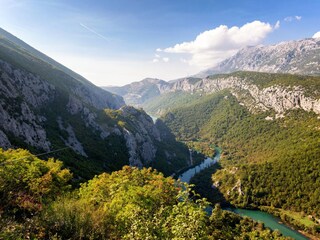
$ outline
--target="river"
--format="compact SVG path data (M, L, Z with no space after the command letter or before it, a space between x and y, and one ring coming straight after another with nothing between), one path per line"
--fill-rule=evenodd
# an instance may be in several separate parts
M262 211L256 210L251 210L235 208L229 209L224 210L229 210L238 214L242 216L246 216L256 221L263 222L265 226L273 230L279 230L282 234L282 235L290 237L297 240L307 240L308 238L296 231L285 225L280 222L281 220L268 213ZM220 148L216 148L216 154L213 159L211 158L207 158L200 164L183 172L179 177L181 181L189 183L190 179L197 173L214 164L218 162L220 158L221 152Z
M211 166L216 163L217 163L220 158L220 154L221 150L217 148L217 152L214 157L213 159L208 157L200 164L194 167L189 169L184 172L179 176L180 180L184 182L189 183L190 179L197 173L206 168Z

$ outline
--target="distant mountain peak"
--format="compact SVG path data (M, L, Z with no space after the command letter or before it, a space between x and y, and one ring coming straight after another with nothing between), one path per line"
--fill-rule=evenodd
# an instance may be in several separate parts
M215 74L222 73L228 73L236 71L255 71L259 72L282 73L302 74L309 75L320 75L320 39L311 38L307 38L302 40L281 42L273 45L259 45L246 47L240 50L233 56L223 61L217 65L201 72L195 75L197 77L204 77Z

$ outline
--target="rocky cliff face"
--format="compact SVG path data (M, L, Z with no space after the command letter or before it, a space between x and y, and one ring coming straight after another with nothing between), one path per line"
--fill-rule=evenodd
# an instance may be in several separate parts
M156 155L163 150L161 145L162 141L159 131L150 116L132 107L124 106L117 111L115 111L129 127L119 125L117 122L111 119L106 116L105 121L100 119L103 111L98 109L102 107L102 102L94 98L92 93L82 87L77 88L71 91L65 102L61 101L61 95L55 86L33 74L14 67L8 63L0 60L0 147L7 149L14 147L32 147L38 151L43 152L48 152L57 148L67 146L77 155L89 160L95 161L93 151L101 148L100 143L105 141L109 141L109 147L113 145L111 138L123 139L124 145L117 145L118 150L114 152L114 159L109 159L109 161L117 161L117 155L121 152L128 152L127 164L140 167L149 166L160 156ZM88 139L81 137L86 134L94 136L96 144L93 150L88 144ZM105 156L102 154L111 150L107 148L102 150L101 159ZM167 150L169 156L174 156L175 151ZM52 128L56 129L54 137L51 133ZM185 151L186 159L189 152ZM110 156L106 156L107 161ZM173 167L170 171L175 171ZM59 102L60 106L56 105Z
M22 69L16 67L0 59L0 94L1 98L0 107L0 118L1 122L0 126L2 133L1 142L7 143L1 146L7 148L12 146L9 139L14 138L20 139L26 144L36 148L48 151L52 149L52 144L47 135L46 126L48 122L48 112L46 108L54 109L60 107L60 115L54 116L61 132L66 131L69 136L64 140L65 144L81 155L87 156L76 137L72 127L68 122L65 128L62 121L67 121L61 116L66 113L72 115L79 114L88 127L94 128L95 130L100 132L100 135L106 137L109 133L104 129L95 121L96 115L95 111L90 111L88 107L99 109L113 107L118 107L122 105L120 101L116 98L116 102L111 102L102 96L103 90L90 92L91 89L81 85L75 88L70 91L69 100L66 105L54 106L61 96L61 90L57 89L54 85L36 75ZM10 134L12 137L5 136Z
M195 76L203 77L219 73L228 73L236 71L252 71L276 73L284 73L301 74L316 75L320 75L320 39L309 38L297 41L282 42L276 45L264 46L261 45L252 47L248 47L241 50L235 55L232 57L227 59L216 66L199 73Z
M111 113L115 119L119 120L121 127L119 133L123 135L126 141L126 145L128 149L130 165L141 167L144 166L150 166L157 165L159 161L164 161L166 165L170 165L172 169L179 169L176 167L180 166L187 165L188 161L188 150L185 146L177 144L174 135L167 129L165 129L158 121L155 125L152 118L143 111L130 106L125 106L120 109ZM175 162L178 158L177 156L179 152L183 155L180 163ZM171 146L176 144L176 148Z
M126 144L129 150L130 157L129 160L130 164L141 167L144 165L150 164L150 162L154 161L156 156L157 148L154 143L154 141L161 141L159 131L154 124L152 119L148 115L143 113L135 108L126 106L120 109L121 115L125 118L131 118L130 123L131 126L134 126L135 132L131 132L124 127L124 136L126 140ZM134 118L130 117L134 116Z
M162 141L159 131L149 116L145 113L130 107L126 107L122 98L95 86L85 79L69 70L33 49L29 51L22 45L17 45L6 38L0 37L0 147L5 149L21 147L29 149L32 153L50 153L46 156L53 156L65 161L69 167L75 168L81 176L88 177L98 172L115 170L121 168L125 163L140 167L153 165L156 160L164 163L163 167L168 167L169 161L160 154L165 150L172 156L179 150L171 149ZM68 149L54 155L49 152L66 148ZM168 170L168 174L176 171L174 167ZM187 149L183 149L185 155L187 159L188 153ZM120 122L114 116L121 118ZM183 160L183 167L187 161Z
M224 90L230 90L233 95L236 96L240 103L248 108L252 112L273 110L277 113L276 117L282 117L287 110L296 109L302 109L306 111L312 111L320 115L320 100L317 93L317 86L312 87L310 86L311 90L305 89L306 85L302 82L312 78L314 82L320 82L320 77L303 77L303 79L299 76L280 74L271 74L252 72L239 72L237 73L216 75L204 78L197 78L191 77L182 79L169 83L163 83L154 85L157 89L157 94L154 96L149 98L148 102L152 101L152 99L162 94L178 92L195 93L208 94ZM266 82L275 82L268 86L265 84L259 84L259 81ZM284 78L289 79L290 80L281 82ZM145 83L140 82L141 89ZM144 106L142 100L140 105ZM158 110L162 111L163 109Z
M170 92L182 91L190 93L198 92L206 94L214 93L225 89L230 90L233 95L236 96L239 102L253 112L262 111L273 110L280 116L288 110L295 109L302 109L306 111L312 111L320 115L320 99L315 96L306 94L306 90L298 84L294 86L273 85L266 87L262 87L254 83L254 76L250 77L250 72L245 76L241 76L241 74L222 75L190 82L186 79L174 83L159 90L163 94ZM275 78L280 75L274 75ZM320 81L320 77L318 77L317 80Z
M35 109L40 108L44 106L53 99L55 92L55 87L47 82L41 80L39 77L20 69L16 69L10 64L0 60L0 94L1 98L0 103L0 111L1 133L0 140L2 148L8 148L12 146L9 139L5 133L10 134L17 138L21 138L25 143L37 148L47 151L50 150L51 143L48 139L42 123L46 121L46 117L36 113Z

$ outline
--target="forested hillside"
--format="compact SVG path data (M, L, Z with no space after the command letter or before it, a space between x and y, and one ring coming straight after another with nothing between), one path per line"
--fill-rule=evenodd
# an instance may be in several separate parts
M319 120L316 114L299 110L287 111L284 118L275 118L275 112L270 111L258 114L251 114L246 107L239 104L238 100L227 91L205 96L202 100L186 107L182 106L168 113L163 117L163 121L169 126L179 139L186 141L200 141L219 145L223 150L223 158L221 162L223 169L219 170L212 177L214 185L221 191L226 199L237 206L244 207L250 207L269 206L312 215L314 219L319 219L320 215L320 197L319 144L320 135L319 126ZM317 220L312 224L316 226Z
M233 213L221 210L217 205L209 217L204 208L209 204L203 199L194 201L191 197L189 186L171 178L166 178L160 173L154 170L145 168L140 170L128 166L111 174L104 173L81 185L80 189L71 189L70 182L72 175L69 170L63 168L62 162L52 159L48 161L44 161L22 149L4 151L0 149L0 239L7 239L231 239L286 239L277 232L272 232L261 224L252 221L247 218L243 218Z

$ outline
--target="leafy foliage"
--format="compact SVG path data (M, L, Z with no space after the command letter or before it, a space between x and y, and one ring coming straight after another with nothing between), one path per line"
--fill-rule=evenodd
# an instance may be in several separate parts
M1 202L0 239L178 239L254 239L258 236L262 239L284 239L279 235L250 220L242 218L232 213L226 212L217 207L210 217L205 210L208 206L208 202L204 199L193 200L194 193L187 184L182 183L151 169L139 169L126 166L121 170L110 174L102 173L73 191L69 187L68 182L71 176L68 170L61 170L61 162L52 160L46 162L39 159L24 150L1 151L0 180ZM33 200L26 203L24 198L14 198L12 194L15 190ZM22 216L21 212L28 212L32 214Z
M39 212L43 207L44 203L54 200L56 197L69 189L67 182L71 179L72 175L67 169L62 169L62 162L51 159L47 161L43 161L32 155L28 151L20 149L4 151L0 148L0 199L1 203L0 207L0 211L11 212Z
M116 239L179 239L187 234L192 239L198 239L204 236L206 232L206 214L203 210L205 202L201 201L197 204L188 198L189 194L188 187L178 182L171 178L167 178L151 169L145 169L139 170L135 168L125 167L120 171L109 174L102 174L82 185L78 193L74 196L62 199L58 202L54 203L43 216L43 221L45 221L47 226L54 226L48 231L52 234L56 233L63 238L81 239L82 237L97 239L101 238Z

